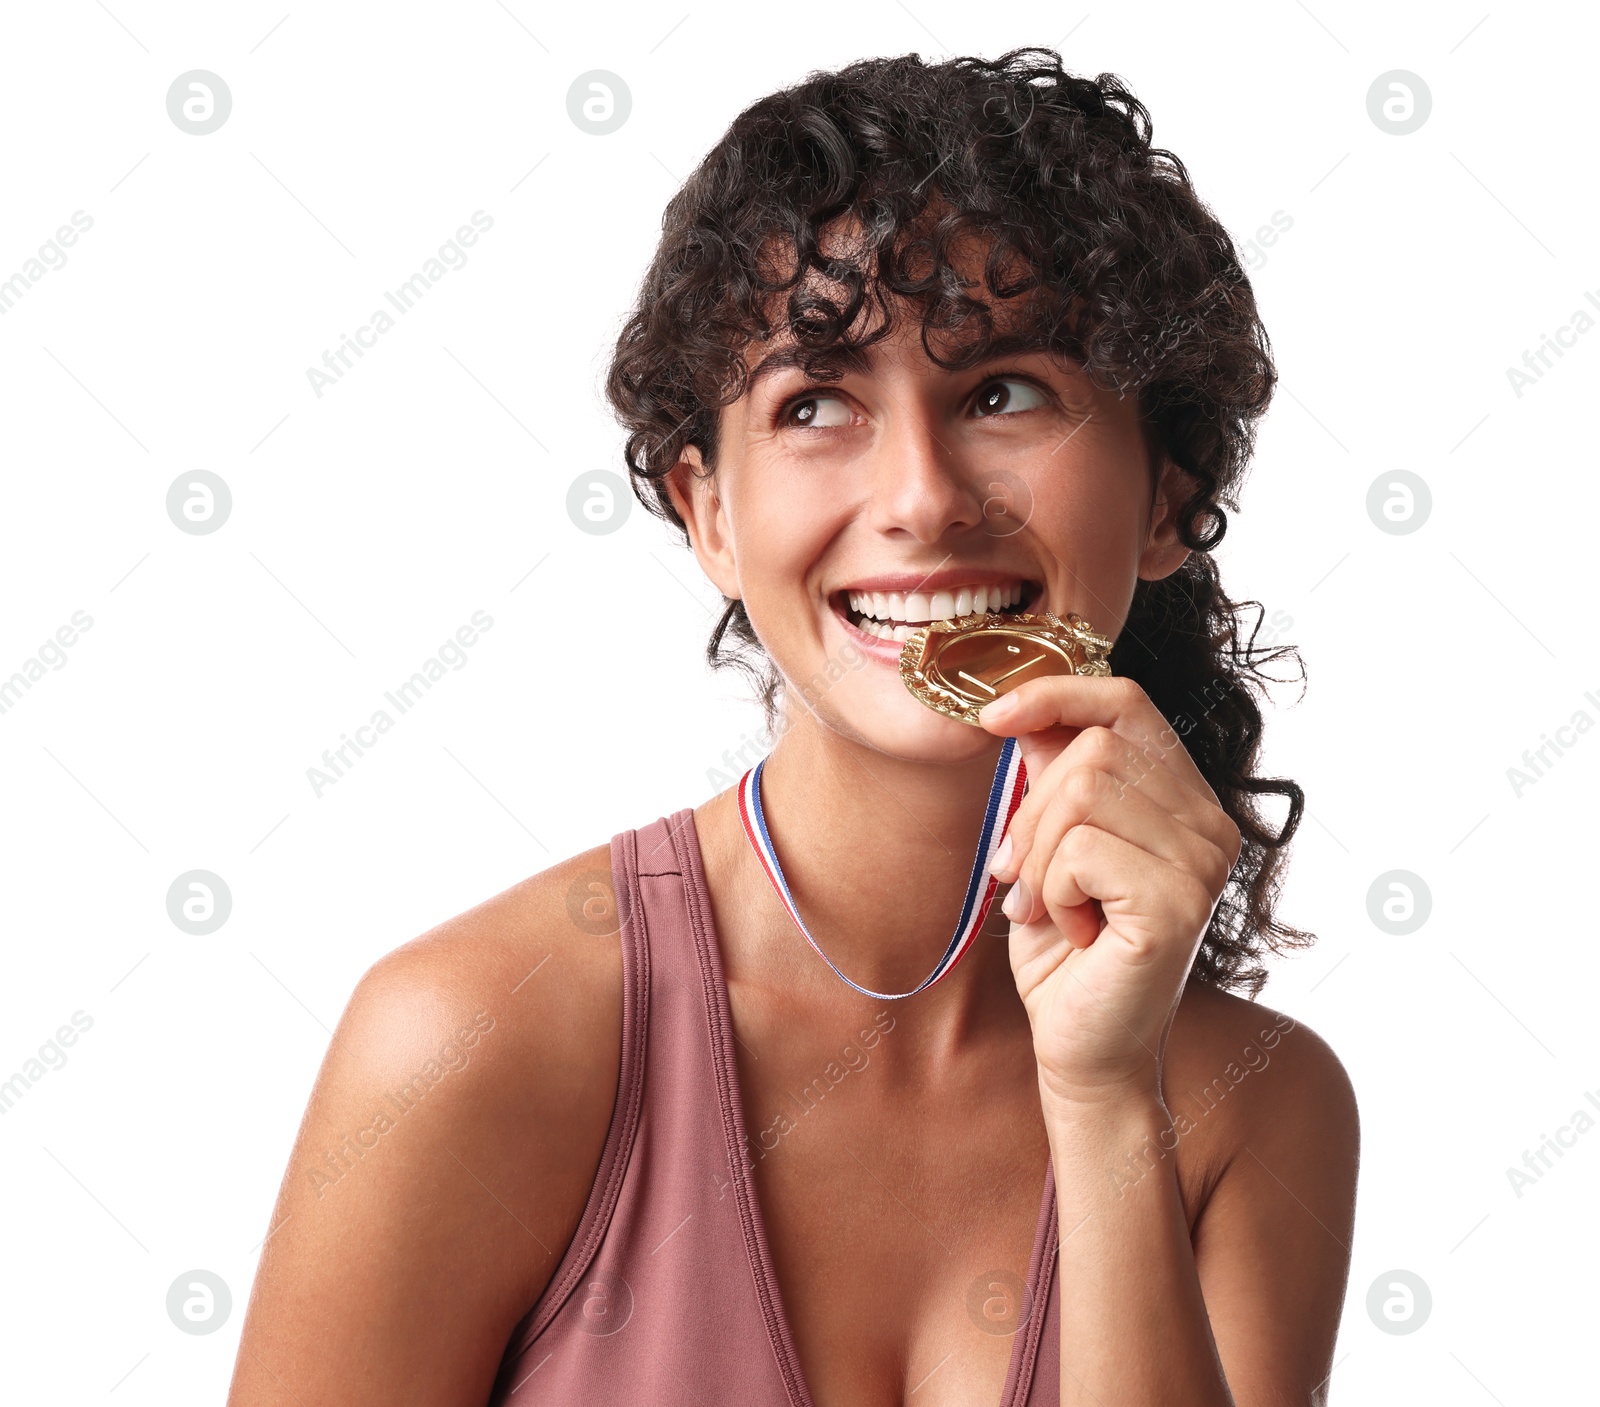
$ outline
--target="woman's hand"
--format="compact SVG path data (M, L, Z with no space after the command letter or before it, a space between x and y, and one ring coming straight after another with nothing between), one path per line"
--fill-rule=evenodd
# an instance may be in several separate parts
M1170 726L1136 682L1120 677L1056 676L1029 681L982 709L981 722L993 734L1018 737L1030 784L991 870L1003 881L1015 881L1003 909L1012 919L1009 958L1030 1020L1043 1093L1069 1106L1128 1098L1159 1098L1160 1053L1199 944L1241 849L1241 835Z

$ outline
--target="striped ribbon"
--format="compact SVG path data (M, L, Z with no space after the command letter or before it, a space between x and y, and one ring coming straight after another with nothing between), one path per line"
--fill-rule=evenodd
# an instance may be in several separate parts
M1026 770L1014 737L1005 739L988 800L985 819L957 928L937 966L918 986L907 992L894 994L871 991L848 978L819 947L801 917L785 879L766 824L761 801L761 775L766 758L745 774L740 783L738 801L743 828L770 882L800 932L840 979L862 994L882 1000L896 1000L915 995L944 977L967 951L987 914L999 881L989 874L989 865L1024 794L1027 783Z

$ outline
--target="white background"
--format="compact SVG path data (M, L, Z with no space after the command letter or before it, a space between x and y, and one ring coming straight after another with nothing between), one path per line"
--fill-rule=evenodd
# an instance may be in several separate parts
M1598 27L1576 7L1281 3L1074 8L878 0L841 9L694 2L693 10L472 0L448 8L184 6L111 2L8 9L2 280L82 209L94 227L0 319L6 446L0 677L18 668L79 609L94 625L0 721L6 904L0 1078L81 1010L93 1028L0 1119L5 1396L22 1400L171 1404L219 1401L280 1172L330 1029L360 973L382 953L556 860L712 793L707 771L760 724L736 677L708 675L700 655L716 598L666 530L639 510L612 536L579 533L564 508L575 477L622 461L599 381L668 199L741 107L808 72L873 54L996 55L1017 44L1058 45L1069 69L1122 74L1222 219L1242 241L1280 210L1293 221L1253 276L1283 380L1222 557L1229 590L1289 615L1310 679L1268 717L1267 771L1299 779L1310 799L1281 912L1322 939L1308 955L1278 964L1263 999L1323 1033L1347 1064L1362 1104L1364 1156L1350 1290L1333 1381L1334 1401L1531 1403L1588 1392L1600 1131L1589 1133L1519 1198L1505 1172L1600 1090L1590 881L1599 736L1589 733L1519 798L1506 769L1600 692L1588 564L1597 506L1590 425L1600 334L1585 337L1519 398L1506 372L1599 289L1592 109ZM468 659L320 798L305 772L479 609L494 619ZM305 373L480 208L495 222L458 268L319 399ZM200 1266L232 1287L233 1315L209 1337L179 1334L164 1310L173 1278ZM201 468L227 481L233 514L215 535L180 533L164 510L169 484ZM596 67L626 80L634 112L614 135L586 135L566 115L568 86ZM234 97L226 125L198 138L168 119L167 88L194 67L221 74ZM1389 536L1367 518L1368 485L1397 468L1423 476L1434 505L1420 532ZM192 868L224 877L234 911L212 936L185 934L166 915L167 888ZM1423 876L1434 908L1417 933L1390 937L1368 918L1368 886L1392 868ZM1380 1333L1365 1310L1369 1285L1399 1267L1431 1287L1432 1317L1405 1337ZM1368 119L1368 86L1392 68L1422 76L1434 108L1421 130L1394 137ZM629 691L626 659L654 670L669 711Z

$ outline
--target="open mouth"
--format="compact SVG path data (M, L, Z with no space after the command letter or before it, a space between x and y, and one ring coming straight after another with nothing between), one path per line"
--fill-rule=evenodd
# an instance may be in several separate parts
M900 643L910 638L914 631L935 621L983 613L1011 615L1025 613L1041 595L1038 583L1021 581L955 586L934 591L892 592L845 590L836 594L835 606L851 625L866 634L885 641Z

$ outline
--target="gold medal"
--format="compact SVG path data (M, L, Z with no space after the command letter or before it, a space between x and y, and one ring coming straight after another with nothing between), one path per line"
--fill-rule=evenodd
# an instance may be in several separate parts
M1011 615L985 613L938 621L916 630L904 644L899 665L903 683L918 700L935 711L978 727L981 707L1030 679L1053 674L1109 675L1111 671L1107 657L1113 643L1076 614L1069 613L1065 621L1048 613Z

